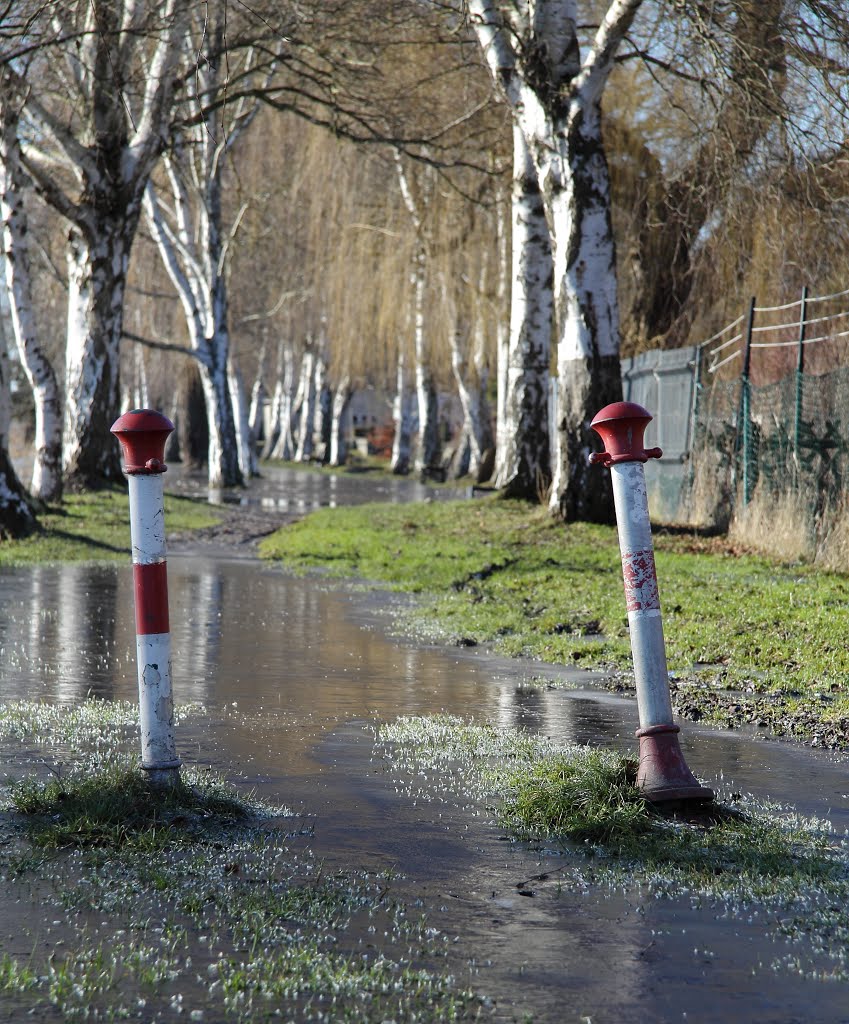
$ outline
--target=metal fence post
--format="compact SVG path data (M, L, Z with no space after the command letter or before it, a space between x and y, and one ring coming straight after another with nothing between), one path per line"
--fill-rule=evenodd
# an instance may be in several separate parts
M807 319L808 287L804 286L802 292L800 314L796 375L793 446L794 459L796 463L797 471L800 467L799 460L799 447L803 410L803 383L806 329Z
M746 329L743 370L741 384L741 423L740 432L742 437L743 457L743 502L746 506L751 500L753 488L751 397L750 372L751 368L751 351L755 314L756 297L751 297Z
M167 437L175 427L164 415L150 410L133 410L120 417L111 428L121 445L128 480L135 606L142 765L152 786L163 787L178 783L180 760L176 755L171 670L171 645L168 600L163 497L164 450Z
M640 756L637 784L648 800L658 803L669 803L712 800L714 792L700 785L686 764L678 738L679 729L673 718L643 464L650 458L660 458L660 448L643 449L644 430L653 417L642 407L632 402L620 402L604 407L590 424L603 440L606 451L590 455L590 461L608 467L611 471L638 703Z

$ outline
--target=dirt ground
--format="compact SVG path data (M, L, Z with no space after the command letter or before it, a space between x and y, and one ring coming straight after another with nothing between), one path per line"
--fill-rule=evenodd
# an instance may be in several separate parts
M220 507L222 521L217 525L198 530L168 533L167 544L169 553L178 554L201 553L237 557L257 557L259 542L284 524L293 522L300 516L277 509L262 509L255 506L225 505Z

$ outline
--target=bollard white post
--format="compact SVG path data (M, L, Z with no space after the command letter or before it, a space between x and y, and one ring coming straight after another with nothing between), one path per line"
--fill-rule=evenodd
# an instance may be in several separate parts
M171 673L171 646L168 599L162 474L166 471L164 452L166 439L174 428L167 418L152 410L133 410L120 417L110 429L121 443L125 472L128 477L135 608L142 765L152 786L163 788L178 783L180 762L176 754Z
M604 440L606 451L590 455L590 461L610 468L611 472L638 703L640 756L637 784L647 799L656 803L712 800L714 793L700 785L686 764L678 739L679 727L674 724L649 514L644 465L648 458L658 458L663 454L659 448L645 450L642 445L645 428L652 418L644 408L632 402L620 402L604 407L590 425Z

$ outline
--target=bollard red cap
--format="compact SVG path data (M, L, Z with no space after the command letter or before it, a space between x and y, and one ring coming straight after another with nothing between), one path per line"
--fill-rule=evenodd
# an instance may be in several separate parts
M618 463L632 461L646 462L650 458L661 458L662 452L661 448L644 449L643 444L645 428L653 417L645 408L633 402L618 402L609 405L600 410L591 423L591 428L598 433L605 445L605 451L590 454L590 463L608 466Z
M164 473L167 468L164 463L164 450L168 435L174 430L174 426L168 418L153 410L142 409L129 411L121 416L110 428L120 443L124 460L124 471L127 475Z

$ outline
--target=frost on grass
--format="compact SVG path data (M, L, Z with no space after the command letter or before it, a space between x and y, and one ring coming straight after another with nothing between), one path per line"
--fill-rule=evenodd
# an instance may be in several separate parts
M785 938L806 953L776 958L771 967L823 980L849 981L849 851L845 837L835 836L828 821L804 817L787 808L749 798L718 809L713 821L690 821L662 816L646 803L635 786L635 764L613 752L577 746L558 747L549 739L495 726L473 724L454 716L406 717L379 729L376 751L416 799L443 799L446 787L485 803L501 825L518 840L533 842L544 856L560 856L563 885L585 892L588 888L637 892L652 897L682 898L717 915L738 918L761 914L774 938ZM815 965L816 957L831 962L828 970Z
M84 750L108 758L113 753L125 749L129 741L137 737L139 725L139 709L136 703L120 701L89 700L73 705L49 704L44 702L16 701L0 704L0 739L14 739L31 742L35 740L40 747ZM175 722L179 723L190 717L197 717L207 713L200 703L175 706Z
M12 902L33 901L28 918L35 923L25 951L7 949L0 935L0 995L21 1017L54 1009L64 1020L123 1019L150 1022L176 1019L254 1021L281 1019L308 1022L445 1022L480 1019L481 1001L458 985L443 964L448 940L391 897L392 876L358 871L329 872L307 847L310 832L289 812L245 796L208 772L183 770L181 787L151 793L132 758L120 752L120 741L136 724L136 708L91 701L79 709L20 704L6 708L6 733L98 752L113 742L116 750L92 774L92 758L67 765L50 779L23 779L11 788L11 801L19 813L0 822L0 888Z

